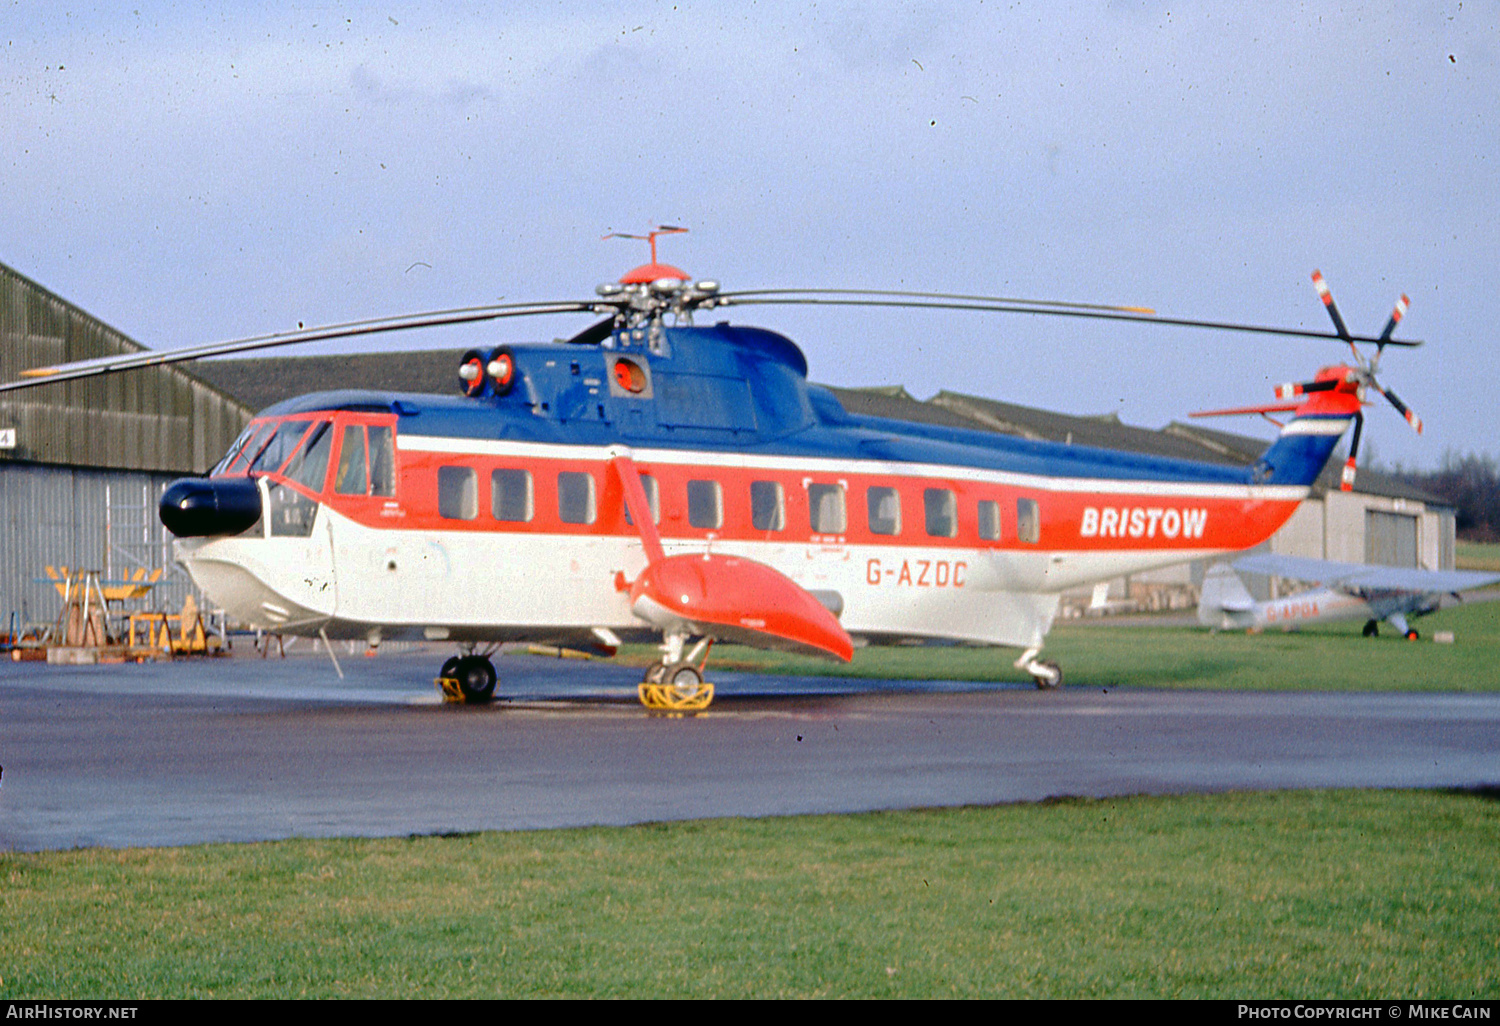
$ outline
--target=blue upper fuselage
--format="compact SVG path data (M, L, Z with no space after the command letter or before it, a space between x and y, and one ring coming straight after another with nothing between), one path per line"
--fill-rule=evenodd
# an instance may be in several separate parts
M477 397L358 391L318 392L276 404L265 415L352 408L390 410L398 414L401 434L598 446L621 443L642 448L670 448L962 466L1049 477L1181 482L1307 484L1317 477L1339 437L1326 435L1283 436L1255 469L1025 439L996 433L849 414L828 390L808 383L806 358L790 340L769 330L720 324L711 327L666 329L654 352L643 332L617 332L600 347L551 343L506 346L515 364L514 386L504 395L495 395L489 382ZM633 379L619 370L622 358L642 371ZM475 351L482 365L489 362L492 351Z

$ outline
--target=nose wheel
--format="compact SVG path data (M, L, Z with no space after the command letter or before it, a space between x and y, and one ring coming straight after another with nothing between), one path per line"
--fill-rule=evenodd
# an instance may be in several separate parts
M446 701L470 704L484 704L492 700L497 681L497 675L493 664L487 656L471 654L452 657L443 664L435 683L443 693Z

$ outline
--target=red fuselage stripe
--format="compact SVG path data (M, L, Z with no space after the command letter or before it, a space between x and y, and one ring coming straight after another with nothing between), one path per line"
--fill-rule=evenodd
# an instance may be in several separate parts
M1089 551L1239 549L1259 543L1284 523L1298 505L1297 499L1113 492L1053 491L969 480L884 473L803 473L778 469L638 463L639 473L655 478L660 497L662 538L677 539L971 548L976 547ZM371 528L422 531L458 531L639 537L637 529L625 521L625 502L620 479L596 459L525 458L399 450L397 498L324 494L315 497L340 513ZM499 521L493 516L489 496L493 470L527 470L532 476L532 509L529 521ZM438 468L473 468L478 489L477 516L467 520L439 514ZM558 473L586 473L594 479L594 519L588 524L564 522L559 515ZM752 521L751 483L776 481L784 498L783 530L758 530ZM721 522L692 524L687 495L689 481L717 481L722 488ZM814 531L808 485L842 485L845 509L842 529L835 520ZM892 525L888 496L877 520L896 533L872 532L868 488L894 489L899 498L899 515ZM1023 542L1017 534L1019 500L1036 501L1041 525L1035 542ZM980 502L998 505L1000 537L980 538ZM952 491L953 503L925 495L927 490ZM938 511L929 534L928 505ZM941 510L956 509L956 522L950 523Z

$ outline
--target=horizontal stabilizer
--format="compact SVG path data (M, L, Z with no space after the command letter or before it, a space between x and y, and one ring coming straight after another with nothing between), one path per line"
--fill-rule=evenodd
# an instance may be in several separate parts
M1251 414L1263 414L1277 412L1293 412L1302 408L1303 400L1296 401L1203 411L1189 412L1189 416L1197 418L1206 417Z

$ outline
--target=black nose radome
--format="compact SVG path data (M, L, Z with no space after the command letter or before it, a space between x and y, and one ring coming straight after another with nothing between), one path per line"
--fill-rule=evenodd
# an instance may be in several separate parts
M226 477L222 478L186 478L173 482L163 494L159 504L159 516L165 527L178 537L198 537L239 534L254 525L262 515L259 491L254 480L248 477Z

